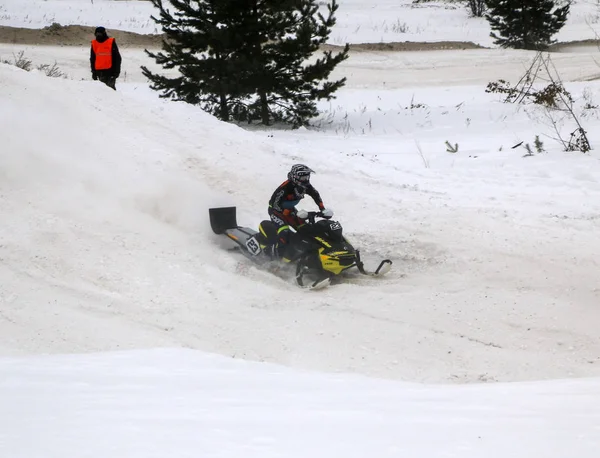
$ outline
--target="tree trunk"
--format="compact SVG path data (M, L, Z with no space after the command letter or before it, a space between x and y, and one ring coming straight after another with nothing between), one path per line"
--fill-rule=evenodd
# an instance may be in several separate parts
M265 93L261 91L260 94L261 117L262 123L265 125L270 125L270 117L269 113L268 102L266 93Z
M220 117L222 121L229 122L230 118L229 107L227 101L227 97L225 93L221 91L220 98Z
M218 60L218 65L219 91L219 116L222 121L229 122L230 118L229 109L227 101L227 94L223 87L223 80L226 73L226 69L224 69L224 58L217 52L216 57Z

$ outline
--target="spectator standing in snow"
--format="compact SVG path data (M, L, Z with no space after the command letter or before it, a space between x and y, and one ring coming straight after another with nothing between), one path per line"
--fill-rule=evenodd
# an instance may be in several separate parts
M99 80L114 90L116 90L116 79L120 76L121 64L122 60L115 38L109 37L104 27L97 27L94 32L95 38L91 43L90 59L92 75L93 80Z

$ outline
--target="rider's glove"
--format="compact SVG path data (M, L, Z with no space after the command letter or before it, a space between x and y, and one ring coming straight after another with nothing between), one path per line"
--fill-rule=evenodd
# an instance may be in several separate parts
M330 209L323 209L321 213L322 213L324 218L328 219L332 217L333 217L334 212Z
M296 216L301 219L307 219L308 217L309 216L307 211L303 209L297 211Z

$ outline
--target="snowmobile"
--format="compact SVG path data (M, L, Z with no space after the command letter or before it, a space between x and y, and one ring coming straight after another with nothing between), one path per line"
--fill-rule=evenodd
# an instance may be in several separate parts
M285 258L295 265L295 278L298 285L305 288L318 289L328 286L333 278L351 269L356 267L361 274L372 276L381 276L390 271L392 263L389 259L382 260L375 271L367 271L361 259L359 250L353 247L344 235L341 223L325 218L321 212L308 212L305 223L292 232L289 243L285 247ZM235 207L209 208L211 227L214 233L224 235L235 242L235 249L254 262L259 265L276 260L281 260L283 253L278 253L277 242L277 229L274 223L269 220L262 221L259 226L259 230L238 226Z

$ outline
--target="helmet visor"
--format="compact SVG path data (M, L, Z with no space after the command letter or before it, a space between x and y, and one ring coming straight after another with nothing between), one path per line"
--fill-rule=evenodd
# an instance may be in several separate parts
M310 173L299 173L297 177L297 181L302 184L308 184L310 180Z

